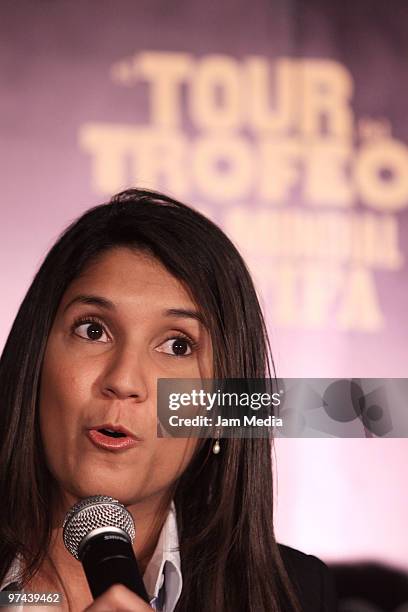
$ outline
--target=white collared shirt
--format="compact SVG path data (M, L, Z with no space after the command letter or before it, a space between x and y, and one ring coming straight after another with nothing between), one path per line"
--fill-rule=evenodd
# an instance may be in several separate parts
M178 533L176 519L176 512L174 502L172 502L167 517L160 534L159 539L154 552L146 568L143 579L148 594L152 597L151 604L153 608L165 612L173 612L181 593L182 585L181 563L180 559Z
M168 514L162 529L154 552L146 568L143 579L147 592L150 598L150 604L153 609L164 612L173 612L179 599L182 588L182 579L175 505L172 501ZM1 591L10 584L18 580L21 564L18 558L16 558L7 573L0 587ZM13 606L13 612L19 612L23 610L24 606Z

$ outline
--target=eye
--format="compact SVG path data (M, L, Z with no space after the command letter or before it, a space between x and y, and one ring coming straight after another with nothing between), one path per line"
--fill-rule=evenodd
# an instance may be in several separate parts
M80 319L74 322L73 328L73 332L77 335L82 338L90 341L101 342L108 342L109 339L104 326L102 323L95 319L89 318L84 319Z
M191 355L193 351L198 345L191 339L183 335L179 335L168 339L163 343L156 349L159 352L163 352L169 355L181 357L187 356Z

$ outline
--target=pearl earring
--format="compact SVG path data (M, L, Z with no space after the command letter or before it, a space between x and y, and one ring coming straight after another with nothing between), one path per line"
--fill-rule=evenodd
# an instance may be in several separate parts
M217 438L213 446L213 452L215 455L219 454L221 449L219 441L219 433L217 432L218 437Z

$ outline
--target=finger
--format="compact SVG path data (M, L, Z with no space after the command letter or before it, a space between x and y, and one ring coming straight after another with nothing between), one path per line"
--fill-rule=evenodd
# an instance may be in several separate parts
M151 612L152 608L137 595L124 586L119 584L115 584L95 600L84 612Z

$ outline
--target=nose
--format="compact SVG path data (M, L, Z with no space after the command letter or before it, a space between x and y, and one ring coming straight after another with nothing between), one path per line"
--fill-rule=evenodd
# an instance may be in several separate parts
M102 392L105 396L118 399L133 399L141 402L146 400L148 393L148 389L146 377L141 363L142 359L138 355L135 350L131 350L124 348L114 354L106 366L103 377L102 384Z

